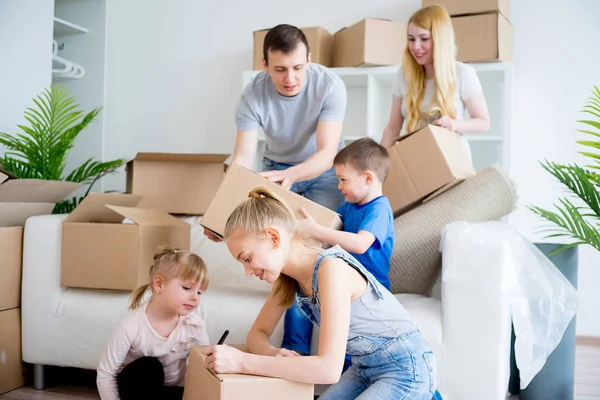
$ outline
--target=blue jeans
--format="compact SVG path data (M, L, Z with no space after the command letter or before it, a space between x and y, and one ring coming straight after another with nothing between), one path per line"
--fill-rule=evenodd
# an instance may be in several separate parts
M388 342L372 353L359 356L352 356L353 364L342 376L339 382L329 387L319 400L349 400L353 399L362 400L432 400L436 394L436 368L434 356L427 343L419 332L415 330L404 334Z
M344 201L343 193L337 189L338 180L333 167L319 176L308 181L295 182L292 186L290 190L312 201L330 209L336 211ZM267 158L263 158L263 171L284 170L294 165L276 162Z
M292 191L334 211L337 210L344 200L343 194L337 188L339 182L333 167L321 175L311 180L294 183L291 188ZM302 354L310 354L310 347L313 327L312 323L298 307L295 302L286 313L284 319L284 331L282 347L295 351ZM265 157L263 160L263 171L284 170L293 165L276 162Z

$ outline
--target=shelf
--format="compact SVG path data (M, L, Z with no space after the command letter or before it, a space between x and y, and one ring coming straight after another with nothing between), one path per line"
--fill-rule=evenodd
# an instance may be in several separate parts
M376 66L374 67L359 67L329 68L329 70L337 74L343 79L347 86L365 86L367 81L369 74L379 81L386 84L391 85L395 78L398 72L399 66ZM488 63L469 63L477 72L500 72L504 73L512 68L512 63L504 62L492 62ZM244 83L247 83L263 70L253 70L243 72Z
M54 17L54 37L64 36L76 34L84 34L89 32L89 30L80 26L56 17Z
M475 135L467 134L463 136L469 141L476 142L500 142L504 140L505 139L501 136L489 136L484 134L480 135Z

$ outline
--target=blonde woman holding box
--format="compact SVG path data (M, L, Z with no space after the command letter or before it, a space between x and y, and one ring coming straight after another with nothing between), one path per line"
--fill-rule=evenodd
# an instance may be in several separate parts
M407 32L407 47L404 53L403 62L393 86L393 98L389 122L383 134L381 144L387 148L391 147L401 132L403 125L405 132L412 132L421 128L424 123L431 123L459 133L465 149L470 156L469 144L462 134L487 132L490 126L488 109L476 71L470 65L457 61L453 27L450 17L444 8L436 4L419 10L413 14L409 21ZM463 119L464 110L469 111L470 119Z

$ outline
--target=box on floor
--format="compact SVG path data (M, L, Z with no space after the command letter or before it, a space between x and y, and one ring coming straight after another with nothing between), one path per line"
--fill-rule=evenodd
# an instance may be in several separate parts
M159 251L160 246L167 245L174 248L189 249L191 230L190 225L160 210L137 208L143 197L135 195L90 193L63 222L61 281L61 286L102 289L131 290L149 282L149 268L153 262L153 255ZM125 217L133 223L124 223Z
M450 16L467 15L480 14L496 12L500 12L508 19L510 19L510 0L479 0L475 1L471 0L423 0L422 3L423 7L424 7L436 4L443 6L448 12Z
M30 216L50 214L54 208L55 204L80 187L79 183L30 179L20 179L4 169L0 168L0 253L2 257L0 264L0 311L20 307L21 295L21 284L23 227Z
M25 381L21 351L21 308L15 308L10 310L0 311L0 394L16 389L24 385Z
M185 384L184 400L236 400L240 399L255 400L314 400L314 385L289 381L283 379L239 374L216 374L207 367L204 356L201 351L202 346L196 346L191 349L188 361L188 366ZM236 345L237 348L243 351L248 351L244 345Z
M256 173L234 162L228 169L225 178L207 211L201 221L201 225L222 238L227 219L231 213L237 206L248 198L249 192L258 187L264 187L268 189L285 202L300 217L299 210L303 207L309 212L316 221L322 225L337 229L342 228L341 220L338 214L289 190L285 189Z
M406 47L407 39L407 25L403 23L381 19L367 18L349 27L344 28L335 33L334 38L333 67L379 66L390 65L401 65L403 53Z
M305 35L309 46L309 50L311 54L311 61L315 63L323 65L331 68L332 63L333 35L325 29L321 27L310 27L308 28L300 28ZM263 66L262 62L263 56L263 46L265 37L269 29L261 29L253 32L254 41L253 58L253 70L262 70Z
M402 214L421 202L426 201L440 194L469 177L475 175L475 171L458 135L444 128L433 125L429 125L420 130L400 137L395 145L388 149L391 163L388 174L383 186L383 193L390 201L395 216Z
M180 154L158 153L137 153L136 157L127 163L127 178L126 183L127 193L144 196L139 207L161 210L173 214L201 215L207 210L224 177L225 161L229 156L228 154Z

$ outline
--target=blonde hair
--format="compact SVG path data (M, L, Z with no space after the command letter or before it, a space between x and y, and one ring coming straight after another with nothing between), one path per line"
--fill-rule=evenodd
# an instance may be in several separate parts
M455 93L456 89L456 49L453 26L450 17L445 9L437 4L420 9L411 16L409 22L420 28L430 31L433 42L433 60L435 91L430 112L423 115L422 106L425 91L426 79L424 67L418 64L412 55L407 44L403 57L402 68L408 87L404 100L406 105L406 132L409 133L422 128L423 121L428 120L434 110L456 119Z
M226 223L224 235L225 240L237 229L241 229L247 234L263 236L268 228L274 224L281 226L289 232L294 234L294 238L301 239L301 235L297 231L297 221L293 212L287 204L268 189L263 187L257 187L249 193L249 198L239 205L235 209L228 218ZM278 278L274 284L274 295L280 298L280 305L284 307L288 307L292 305L298 288L298 284L296 280L282 273Z
M141 304L145 291L149 288L153 291L152 281L156 275L161 275L166 281L178 278L185 281L200 282L201 291L207 290L209 280L208 271L203 259L194 253L165 246L159 253L154 255L154 262L149 268L150 283L138 287L132 294L132 300L130 306L131 311L136 308Z

